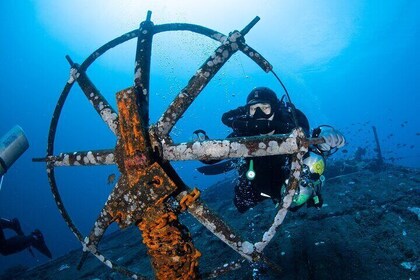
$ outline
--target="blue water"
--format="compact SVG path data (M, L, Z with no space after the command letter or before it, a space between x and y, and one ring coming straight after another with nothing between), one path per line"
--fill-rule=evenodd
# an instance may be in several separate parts
M45 156L48 130L54 108L62 89L69 77L69 66L64 57L67 53L79 64L100 45L126 32L136 29L149 10L153 11L152 20L156 24L175 22L186 22L202 25L227 34L236 29L240 30L256 16L262 18L246 37L246 41L268 59L287 87L296 106L306 113L312 127L322 124L330 124L344 132L348 140L347 153L338 153L335 157L350 157L358 147L367 147L369 156L375 157L372 126L377 128L384 156L388 162L419 168L420 54L420 36L419 1L350 1L339 4L335 1L260 1L257 8L247 1L213 1L215 8L209 3L197 3L190 1L168 1L164 4L151 4L147 1L108 1L102 4L88 4L83 1L19 1L1 0L0 89L0 135L4 134L16 124L22 126L30 142L30 148L14 165L6 175L0 195L0 217L19 217L25 233L40 227L55 258L80 246L61 218L51 195L44 164L31 162L32 158ZM249 91L256 86L269 86L282 96L282 89L271 74L265 74L245 56L237 53L232 58L191 106L172 132L172 136L177 142L190 140L192 131L199 128L206 130L211 138L224 138L230 131L219 121L222 113L243 104ZM198 68L217 46L215 41L185 32L157 35L154 40L151 81L151 121L155 122L163 111ZM115 166L85 168L79 167L57 169L57 181L64 201L76 223L84 234L88 232L112 188L107 183L108 175L117 171ZM113 148L116 140L94 111L80 90L75 85L66 103L59 123L55 148L57 152ZM89 68L88 75L115 109L115 93L133 84L135 39L110 51ZM200 164L194 162L181 162L174 165L188 185L204 188L224 177L204 177L193 170ZM36 265L47 261L43 256L33 258L25 251L8 257L0 257L0 270L17 264Z

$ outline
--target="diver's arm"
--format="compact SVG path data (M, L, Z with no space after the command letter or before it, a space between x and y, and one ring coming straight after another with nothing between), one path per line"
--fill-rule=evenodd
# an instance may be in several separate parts
M346 141L344 135L340 132L332 127L327 125L322 125L315 129L314 129L312 137L317 137L325 139L325 143L320 144L316 145L316 147L324 156L328 156L335 152L337 149L343 147L346 143Z
M247 114L247 111L246 106L242 106L232 110L231 110L227 112L222 115L222 121L225 125L234 129L235 129L235 121L246 118Z

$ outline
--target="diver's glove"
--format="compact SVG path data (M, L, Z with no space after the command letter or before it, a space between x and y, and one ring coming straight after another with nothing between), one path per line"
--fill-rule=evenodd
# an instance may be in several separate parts
M320 127L314 130L314 136L317 137L323 138L325 141L325 143L319 144L316 146L323 152L329 152L331 149L336 148L340 148L344 146L345 144L345 139L343 135L332 127L328 126L320 126Z

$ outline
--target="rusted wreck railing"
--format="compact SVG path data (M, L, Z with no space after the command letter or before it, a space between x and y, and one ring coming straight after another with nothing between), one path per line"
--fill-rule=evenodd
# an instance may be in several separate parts
M248 261L266 261L261 253L274 236L285 216L298 184L302 159L309 145L321 140L315 139L307 139L301 129L297 128L288 135L279 135L226 139L174 144L169 134L176 123L223 65L235 52L241 51L255 62L266 72L272 71L272 66L264 57L245 43L244 37L260 18L257 17L240 32L235 30L227 36L213 30L192 24L175 24L153 25L149 11L146 21L142 22L139 29L127 33L109 42L91 54L80 66L67 57L71 67L70 76L57 103L51 122L46 157L35 161L47 161L47 172L52 192L58 208L68 226L82 244L84 252L79 269L90 252L106 265L126 275L136 279L145 279L145 277L120 266L107 258L98 251L98 244L111 223L116 222L122 228L135 224L140 229L158 279L196 279L200 277L198 270L198 260L201 253L195 249L187 229L178 222L177 215L186 210L214 234ZM260 242L253 244L243 239L201 201L197 190L190 191L168 162L175 160L203 160L274 155L289 154L292 159L290 176L287 188L288 192L271 226L264 234ZM177 96L155 125L149 125L149 90L150 64L153 35L163 32L180 30L198 33L222 43L207 59ZM84 237L74 224L67 212L61 199L55 180L54 170L55 166L84 166L116 164L121 172L121 176L100 213L89 235ZM102 119L118 139L115 149L54 154L55 135L59 117L66 99L75 81L78 83L87 98ZM110 49L126 41L137 37L136 61L134 75L134 86L117 93L118 114L109 104L86 74L87 69L97 58ZM236 262L218 271L237 268Z

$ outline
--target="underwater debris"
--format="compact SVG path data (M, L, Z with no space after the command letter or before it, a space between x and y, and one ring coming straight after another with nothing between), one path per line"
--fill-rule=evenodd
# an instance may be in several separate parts
M420 208L418 207L408 207L407 209L411 212L417 215L419 221L420 219Z
M414 271L413 272L417 270L417 265L413 262L402 262L400 265L404 268L408 270Z
M377 131L375 126L372 126L373 131L376 145L376 147L375 151L377 152L377 162L378 168L381 168L383 164L383 157L381 151L380 143L378 137Z
M305 275L313 274L312 279L341 279L345 280L366 279L416 279L420 265L418 255L419 249L418 236L420 225L415 216L407 210L407 206L420 207L418 203L419 185L410 179L419 176L418 169L410 169L405 173L406 169L396 166L391 166L379 174L366 171L358 174L358 178L367 184L358 184L353 188L346 185L353 178L348 176L327 183L324 200L331 206L319 210L303 208L301 213L288 213L287 222L268 248L270 252L270 260L275 261L284 271L278 275L271 269L259 279L296 279L296 270ZM230 266L231 261L238 260L238 255L222 242L219 242L199 223L185 212L182 222L189 228L197 247L203 252L200 269L204 280L217 267L223 268L216 272L213 279L252 279L249 263L245 259ZM271 208L275 206L268 200L243 216L239 216L234 208L228 209L233 195L231 191L231 177L202 190L203 201L208 201L210 208L222 209L221 216L240 232L246 232L248 228L248 216L255 224L255 233L259 236L265 229L265 224L261 222L272 216ZM61 264L68 263L72 268L60 273L75 276L71 279L91 280L95 279L127 279L114 274L108 269L99 267L95 259L88 260L82 271L73 270L73 265L79 260L80 252L76 250L70 252L63 258L53 260L51 265L37 267L26 272L8 277L1 275L0 279L39 279L41 274L46 279L57 279L57 269ZM101 244L105 255L126 256L126 260L120 263L141 271L147 271L147 279L153 279L150 261L141 257L146 255L146 246L136 246L137 241L141 241L136 226L105 236ZM401 266L401 262L411 262L418 267L414 272ZM402 181L408 183L406 188L393 187ZM350 190L345 197L337 197L337 193ZM377 204L371 205L364 201L377 200ZM323 245L315 246L314 242L326 241ZM306 250L308 254L308 258L300 258ZM408 235L403 237L401 233L404 228ZM382 262L378 270L378 258Z
M362 160L365 155L366 155L367 151L367 149L366 148L358 147L355 152L354 156L354 160L358 161Z
M70 268L71 267L67 264L65 264L61 265L58 269L58 271L62 271Z

